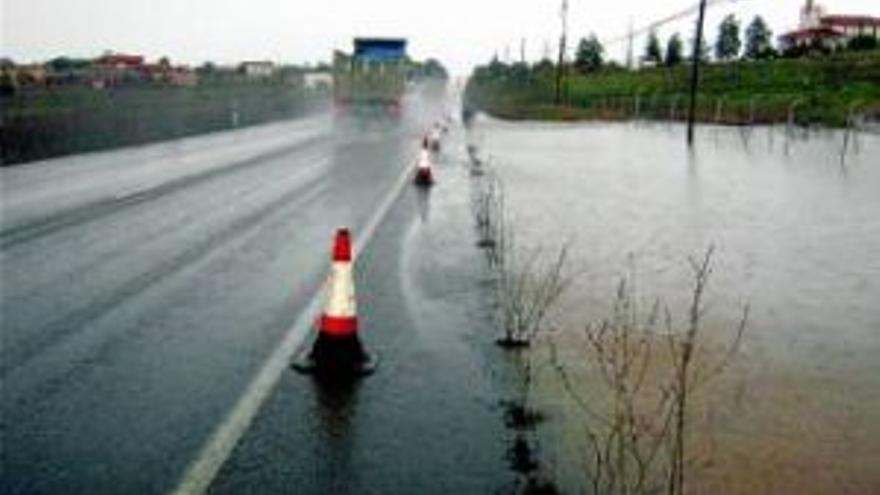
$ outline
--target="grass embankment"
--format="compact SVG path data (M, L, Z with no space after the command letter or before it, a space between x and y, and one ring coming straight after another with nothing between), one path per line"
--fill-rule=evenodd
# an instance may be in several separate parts
M880 51L843 53L822 58L786 59L708 64L701 66L696 115L700 121L733 124L787 122L789 118L801 125L816 124L845 127L850 119L860 116L872 119L880 118ZM580 75L570 70L560 106L555 104L555 79L552 67L530 68L496 64L476 69L467 86L466 99L470 105L497 117L511 119L562 120L595 119L599 120L648 119L683 120L687 114L690 66L648 68L635 71L605 69L594 73Z
M316 99L308 95L300 88L279 84L238 84L188 87L149 86L96 89L85 87L31 88L0 97L0 164L7 165L68 154L132 145L254 124L301 115L316 104Z

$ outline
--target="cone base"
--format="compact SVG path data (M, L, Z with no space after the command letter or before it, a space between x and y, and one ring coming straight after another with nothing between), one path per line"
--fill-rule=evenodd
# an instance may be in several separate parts
M415 185L422 187L427 187L432 186L434 182L432 174L429 172L422 172L421 170L416 173L414 181Z
M350 378L367 375L375 371L378 361L375 355L366 352L356 334L341 336L333 336L320 332L310 352L295 356L290 366L298 372L319 375L326 378Z

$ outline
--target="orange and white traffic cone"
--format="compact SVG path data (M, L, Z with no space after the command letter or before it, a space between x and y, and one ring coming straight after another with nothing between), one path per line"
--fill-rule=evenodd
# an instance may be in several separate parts
M417 186L424 187L430 187L434 182L429 151L422 149L416 165L416 172L414 181Z
M293 367L299 371L316 373L331 377L342 377L367 374L375 369L376 359L366 352L358 336L358 320L356 314L356 304L352 262L352 243L349 229L339 228L335 236L332 257L332 264L328 287L327 298L324 311L317 322L318 335L309 354L303 358L293 360Z

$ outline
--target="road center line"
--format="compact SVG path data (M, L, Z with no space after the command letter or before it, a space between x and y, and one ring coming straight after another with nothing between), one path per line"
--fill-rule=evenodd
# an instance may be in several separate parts
M169 494L174 495L199 495L205 493L222 466L230 456L235 446L247 430L261 407L277 384L293 356L305 340L320 310L323 299L322 284L309 301L306 307L286 333L281 343L269 357L232 409L216 429L187 469L178 484ZM411 175L412 158L405 163L401 173L374 213L369 219L355 242L355 256L364 251L382 221L402 191Z

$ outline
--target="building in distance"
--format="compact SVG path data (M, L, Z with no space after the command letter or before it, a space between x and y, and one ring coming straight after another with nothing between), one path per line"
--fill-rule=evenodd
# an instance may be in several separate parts
M824 7L811 0L807 0L800 10L799 24L797 29L785 33L778 37L781 51L789 51L795 49L809 49L813 48L831 51L846 47L852 40L858 37L865 37L880 41L880 17L868 15L855 15L843 14L827 15Z

